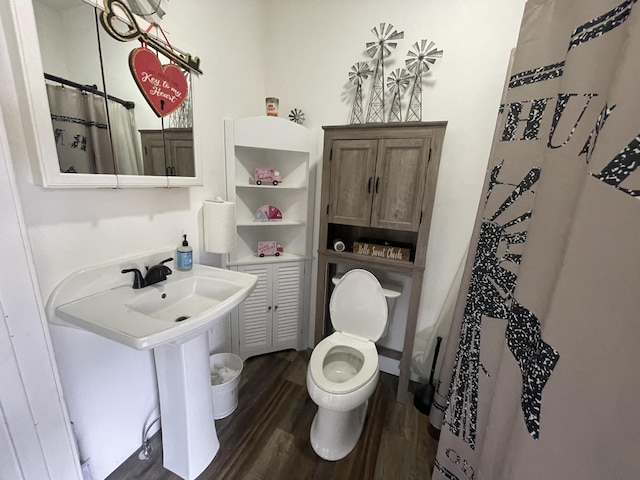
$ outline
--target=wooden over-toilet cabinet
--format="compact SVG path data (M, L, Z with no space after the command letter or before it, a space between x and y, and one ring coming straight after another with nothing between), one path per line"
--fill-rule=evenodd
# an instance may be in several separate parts
M446 122L418 122L410 123L325 126L320 213L315 336L316 344L329 333L328 301L332 288L331 280L339 264L347 268L361 268L402 275L411 278L411 288L403 348L401 352L383 352L401 361L397 399L406 402L407 396L413 346L422 285L433 205ZM353 251L354 243L367 241L406 248L410 251L410 259L400 260L360 255ZM333 244L339 238L346 247L345 251L334 251Z

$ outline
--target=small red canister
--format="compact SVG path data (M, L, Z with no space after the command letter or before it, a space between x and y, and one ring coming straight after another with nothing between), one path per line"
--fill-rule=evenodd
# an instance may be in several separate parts
M267 97L266 100L266 108L267 116L271 116L278 117L279 100L278 98L272 97Z

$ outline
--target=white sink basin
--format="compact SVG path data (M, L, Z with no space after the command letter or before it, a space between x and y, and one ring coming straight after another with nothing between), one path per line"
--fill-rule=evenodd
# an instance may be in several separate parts
M92 278L88 271L79 272L69 277L58 288L64 287L66 295L52 295L52 297L74 297L69 290L75 285L89 284L94 287L83 293L79 291L73 300L60 302L56 305L50 305L49 319L54 323L60 323L86 330L139 350L146 350L168 343L179 344L189 340L213 327L233 308L246 298L255 287L257 276L197 264L188 272L174 270L165 281L139 289L132 289L133 274L122 275L119 268L126 263L119 263L108 268L101 267L95 272L96 278ZM121 285L114 286L107 282L100 287L101 275L108 275L116 279ZM146 265L154 264L167 257L160 258L167 253L159 255L160 260L150 260Z
M159 320L174 322L188 321L198 317L202 313L213 309L232 297L238 292L240 285L223 279L196 275L171 282L171 277L165 282L144 288L127 306L136 312L153 317Z

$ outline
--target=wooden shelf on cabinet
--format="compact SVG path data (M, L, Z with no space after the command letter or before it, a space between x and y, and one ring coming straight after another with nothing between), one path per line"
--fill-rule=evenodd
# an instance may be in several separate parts
M413 262L407 262L354 254L349 252L337 252L330 250L319 250L319 254L323 255L330 262L358 265L377 265L385 268L385 270L399 272L397 273L409 274L418 267L415 266Z

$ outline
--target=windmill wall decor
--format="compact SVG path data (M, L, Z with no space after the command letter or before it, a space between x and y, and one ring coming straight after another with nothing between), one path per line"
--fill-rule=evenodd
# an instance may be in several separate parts
M404 68L398 68L389 75L387 79L387 88L393 93L393 97L388 122L402 122L401 105L401 95L409 84L411 76Z
M369 105L366 119L367 123L384 122L384 59L391 54L391 49L395 49L397 45L396 40L404 38L404 32L398 32L393 29L393 25L382 23L379 25L380 31L377 26L371 30L375 36L377 40L366 44L366 51L369 56L376 59L376 65L374 71L373 83Z
M408 57L405 61L406 67L413 73L414 79L414 84L412 88L408 110L407 109L406 121L421 121L422 113L422 73L428 71L435 62L437 58L442 58L443 50L436 50L434 42L424 39L419 43L417 42L413 45L411 50L407 53Z
M362 86L362 84L372 72L369 65L364 62L358 62L352 66L349 75L349 80L356 85L356 89L355 98L352 110L350 122L352 124L363 124Z
M294 108L289 114L289 119L293 122L301 125L303 124L305 119L305 115L303 111L296 108Z
M362 87L365 80L373 73L373 81L366 119L366 123L381 123L385 121L385 92L384 61L398 45L397 40L404 39L404 32L399 32L390 24L381 23L371 30L377 41L366 43L365 53L374 60L375 66L373 72L368 62L356 62L351 68L349 74L349 81L355 85L355 96L350 118L350 124L363 124L363 100ZM405 121L422 121L422 78L424 72L428 72L438 58L442 58L443 50L437 49L433 41L425 39L413 44L407 55L404 68L395 69L386 79L386 86L393 95L387 122L403 122L402 115L401 98L413 79L413 85L410 92L410 99Z

